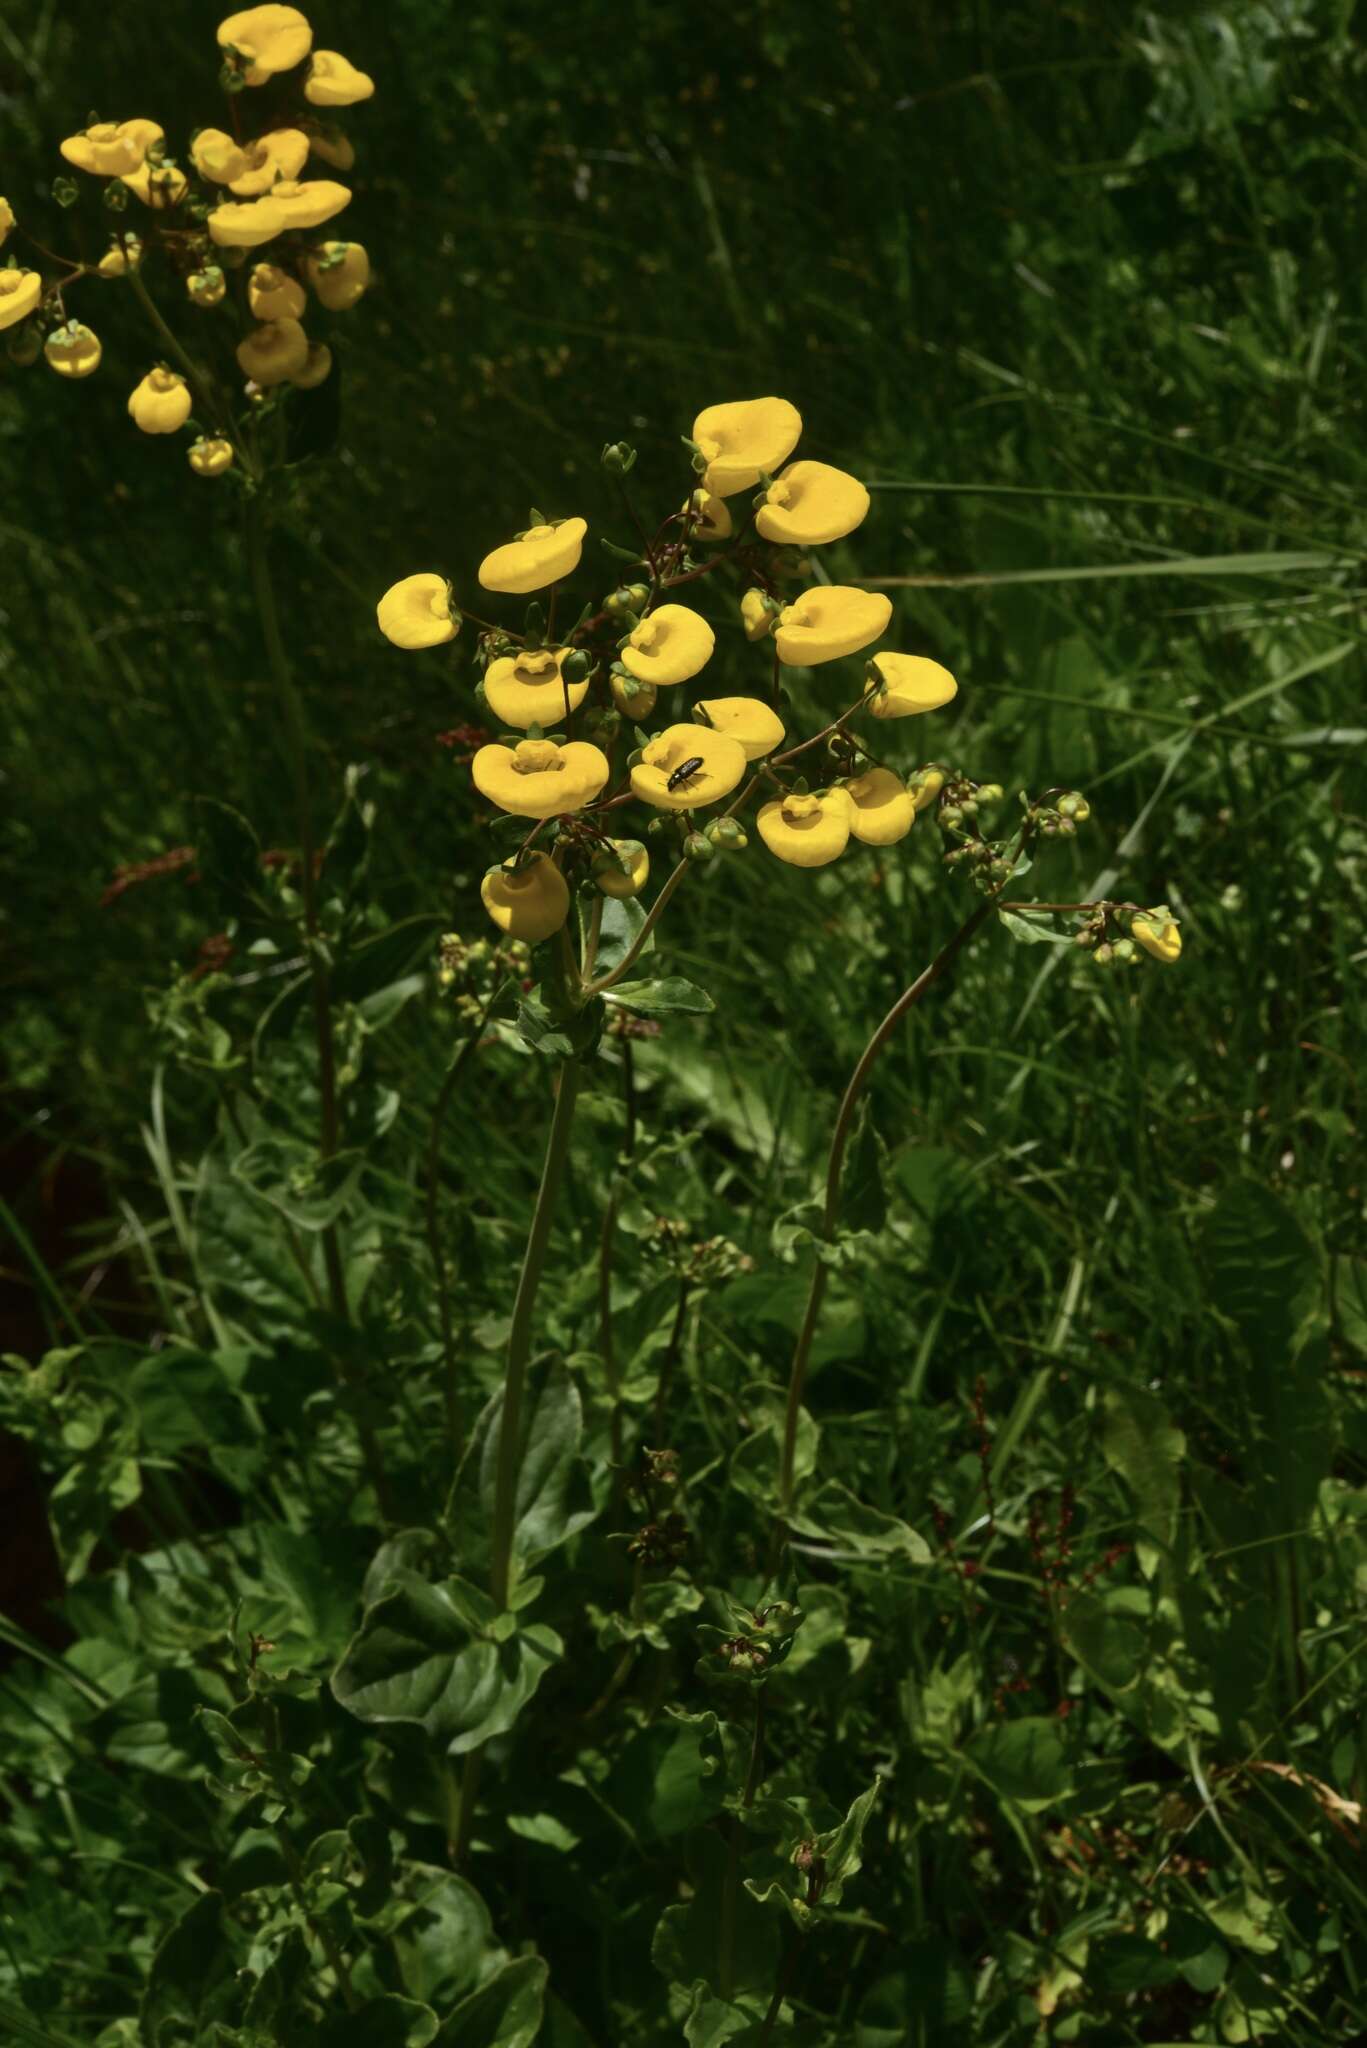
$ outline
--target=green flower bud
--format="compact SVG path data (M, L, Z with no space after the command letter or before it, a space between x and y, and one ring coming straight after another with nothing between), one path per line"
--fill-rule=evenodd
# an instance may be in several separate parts
M602 453L601 460L603 468L611 475L625 476L633 467L637 458L636 450L624 442L605 444Z
M1061 818L1082 822L1090 817L1090 806L1085 796L1076 791L1068 791L1059 799L1056 808Z
M963 820L963 811L961 807L952 804L941 807L939 814L939 823L946 829L954 829L961 825Z
M68 209L76 204L78 196L78 188L75 181L69 177L59 176L53 182L51 189L52 198L62 209Z
M687 859L705 862L715 857L716 848L710 839L701 832L694 831L689 833L684 839L683 852Z
M586 679L591 671L591 659L586 650L573 648L564 658L561 665L561 672L567 682L577 683Z
M712 820L707 827L708 835L718 847L727 850L740 850L748 844L748 836L737 819L723 816Z

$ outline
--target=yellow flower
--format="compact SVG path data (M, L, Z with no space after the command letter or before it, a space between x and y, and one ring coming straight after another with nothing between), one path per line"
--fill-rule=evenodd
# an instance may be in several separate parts
M305 98L314 105L335 107L353 104L369 98L374 94L374 81L337 52L315 50L304 88Z
M325 344L315 343L310 345L306 362L303 367L292 375L290 381L297 388L306 390L315 388L323 384L331 373L333 360L331 351Z
M781 744L785 736L785 728L772 708L760 700L747 697L729 697L702 701L696 708L706 713L713 728L736 740L741 746L748 761L763 758Z
M121 177L139 170L151 145L163 139L163 130L158 124L143 118L120 123L106 122L95 123L85 131L62 141L59 152L69 163L86 172L105 177Z
M49 332L44 347L44 353L49 364L59 375L71 379L85 378L96 370L101 360L102 348L98 339L89 328L78 322L69 322Z
M166 210L179 205L185 197L188 190L188 178L174 163L165 163L154 166L145 162L138 169L121 177L119 181L152 210Z
M41 299L42 285L39 273L24 269L0 268L0 331L15 325L35 309Z
M791 453L801 434L802 420L795 407L783 399L768 397L713 405L700 413L694 421L692 438L709 464L703 476L704 487L715 496L728 497L757 484L762 472L774 473Z
M190 158L199 176L209 182L222 185L230 184L233 179L241 176L251 167L247 151L223 130L211 127L200 130L191 142L189 150Z
M440 645L455 638L459 624L451 616L451 584L445 579L431 571L408 576L389 588L377 605L377 618L382 633L395 645L408 650Z
M1144 950L1161 963L1166 965L1175 963L1181 954L1182 946L1180 928L1165 905L1134 918L1130 927L1133 938Z
M353 196L348 188L333 180L318 179L302 181L281 179L272 187L268 196L268 203L279 208L284 216L286 227L302 229L318 226L342 211Z
M252 201L222 203L208 215L207 226L211 239L220 246L239 248L256 247L274 238L291 224L285 212L272 196Z
M355 304L366 290L370 280L370 262L364 246L355 242L328 240L305 258L305 272L320 302L330 311L346 310Z
M0 247L4 244L9 234L16 225L16 218L12 208L7 199L0 197Z
M869 508L869 493L857 479L841 470L818 461L802 460L788 464L768 490L755 519L759 534L771 542L804 546L820 544L843 538L861 524Z
M614 705L621 713L639 723L649 717L654 710L657 697L656 686L632 675L613 674L610 678L610 691Z
M836 859L844 850L850 838L852 806L843 791L835 790L815 794L791 793L762 805L757 820L759 832L767 847L781 860L800 867L819 867Z
M356 161L355 150L349 138L339 129L311 121L307 125L311 154L335 168L344 171L353 170Z
M745 775L746 753L737 739L689 722L670 726L649 741L630 776L633 793L656 808L681 811L716 802L733 791Z
M289 70L303 61L312 47L312 30L305 16L295 7L277 4L262 4L234 13L220 22L217 33L218 44L238 63L248 86L262 86L275 73Z
M284 318L259 325L236 347L236 357L244 375L264 388L291 380L307 361L309 344L303 328L296 319Z
M557 522L537 525L517 536L513 541L492 551L481 562L477 576L481 586L487 590L520 595L538 590L571 573L579 563L587 522L577 517Z
M692 536L702 543L719 543L731 537L734 531L734 524L724 499L704 489L696 489L680 510L686 515L692 513L694 517Z
M777 613L777 607L760 588L750 588L742 598L740 608L743 626L747 640L757 642L771 634Z
M666 603L648 614L632 631L620 657L624 667L640 679L659 686L676 684L697 674L708 662L715 644L713 629L703 617L682 604Z
M536 850L515 866L490 868L481 885L481 899L495 924L515 938L533 944L554 935L566 922L570 905L570 893L563 874L548 855Z
M885 686L870 699L867 707L876 718L893 719L923 713L939 708L953 699L957 693L957 683L948 670L930 658L891 653L881 653L871 658Z
M270 321L286 318L298 320L304 312L307 296L303 286L279 266L269 263L256 263L248 278L248 303L253 316L259 320Z
M219 475L232 466L234 459L234 450L231 442L223 438L201 438L194 442L188 451L188 461L193 471L198 475L211 477Z
M126 233L122 238L122 243L114 241L100 259L97 268L100 274L107 278L121 277L127 274L129 270L139 268L142 256L142 243L138 236Z
M149 433L169 433L178 431L191 412L191 396L184 376L158 365L144 377L129 398L128 411L140 430Z
M226 293L226 281L221 266L210 265L186 276L186 286L188 294L194 303L207 308L215 307L223 301Z
M240 198L249 198L271 193L279 181L296 181L309 155L309 139L299 128L287 127L270 131L243 148L244 165L236 175L227 181L233 193Z
M885 629L893 610L888 597L849 586L826 585L809 589L779 613L775 631L780 661L789 666L812 666L852 654L876 639Z
M918 815L932 804L941 792L947 779L945 771L937 765L932 764L922 769L914 780L912 792L915 811Z
M569 648L543 648L497 658L489 664L483 680L486 700L493 713L507 725L524 730L533 724L548 728L558 723L582 702L590 686L587 677L577 682L566 682L560 668Z
M850 805L850 833L865 844L881 846L892 844L908 835L915 821L917 804L899 777L886 767L875 767L841 785Z
M586 742L560 742L547 738L520 741L512 748L496 743L481 747L472 758L471 771L476 788L499 807L514 815L540 819L580 810L600 793L609 776L609 762L599 748Z
M605 850L596 855L592 864L592 877L595 884L604 895L621 900L632 898L639 894L647 882L649 871L649 857L646 847L639 841L631 839L612 839L609 843L611 851Z

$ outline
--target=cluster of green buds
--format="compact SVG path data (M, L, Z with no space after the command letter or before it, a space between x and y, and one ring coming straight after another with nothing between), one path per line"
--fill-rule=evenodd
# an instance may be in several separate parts
M645 1241L645 1248L664 1261L681 1280L691 1285L711 1285L754 1270L754 1260L727 1237L715 1236L699 1241L690 1239L687 1224L675 1219L662 1216L656 1219L651 1234Z
M1181 954L1180 927L1166 904L1146 908L1130 903L1116 903L1104 900L1089 906L1073 942L1105 971L1118 967L1138 968L1145 953L1164 965L1174 964Z
M995 782L979 782L962 771L940 769L937 763L922 772L922 776L941 775L936 820L943 831L959 834L976 833L979 808L1001 802L1003 787Z
M1049 792L1053 801L1043 800L1029 806L1029 814L1043 837L1075 837L1078 826L1091 816L1090 803L1080 791L1068 790L1060 793Z
M698 1632L704 1648L695 1670L706 1683L722 1687L752 1689L761 1684L785 1661L804 1616L801 1609L788 1600L774 1600L751 1611L728 1599L734 1626L732 1632L705 1625Z
M464 941L458 933L450 932L441 936L436 977L443 993L452 992L456 1013L464 1022L473 1022L481 1015L498 983L508 976L525 985L530 972L531 949L525 942L513 939Z

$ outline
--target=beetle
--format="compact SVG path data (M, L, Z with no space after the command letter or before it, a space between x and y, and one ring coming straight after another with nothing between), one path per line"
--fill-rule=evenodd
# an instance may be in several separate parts
M666 786L668 792L672 793L689 781L704 764L704 757L698 756L686 760L669 775Z

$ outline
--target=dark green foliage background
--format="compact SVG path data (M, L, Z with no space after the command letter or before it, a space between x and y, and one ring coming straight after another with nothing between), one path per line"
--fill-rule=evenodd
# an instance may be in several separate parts
M804 414L804 448L869 480L873 513L828 559L834 577L905 576L892 643L945 661L961 696L897 738L1009 786L1085 789L1093 823L1036 864L1041 894L1168 900L1185 920L1182 966L1110 982L1074 956L989 934L879 1069L874 1110L891 1158L892 1227L837 1288L811 1402L831 1472L927 1538L934 1561L845 1575L848 1633L874 1648L777 1714L773 1745L846 1807L879 1761L897 1769L839 1928L798 1981L799 2007L865 2048L915 2042L1351 2040L1364 2030L1364 1898L1350 1843L1310 1793L1232 1772L1258 1757L1361 1799L1366 1303L1360 1126L1363 857L1363 63L1350 4L992 6L470 7L337 0L311 17L379 86L346 120L359 154L346 230L370 248L376 286L334 329L343 411L338 452L303 465L275 549L288 640L312 719L320 791L363 761L376 804L374 903L480 936L476 880L493 855L441 732L473 716L469 666L387 647L373 605L395 577L433 566L469 590L472 564L535 504L626 539L596 458L609 438L638 445L637 499L664 514L683 494L680 436L704 403L775 390ZM215 1292L235 1342L260 1342L262 1320L172 1232L141 1135L153 1069L144 995L187 969L223 917L177 875L98 907L113 869L194 840L197 795L237 805L269 846L293 843L291 800L228 490L189 478L180 448L132 431L125 396L152 359L118 287L91 287L74 308L105 340L102 372L80 386L2 365L3 990L14 1213L39 1232L54 1147L94 1163L108 1214L62 1248L53 1287L67 1296L150 1227L131 1287L135 1320ZM753 851L681 894L667 957L718 1003L641 1052L646 1126L699 1139L638 1196L753 1256L758 1268L696 1303L680 1437L687 1466L762 1417L746 1388L780 1389L801 1291L770 1245L773 1219L813 1193L837 1094L874 1020L968 910L924 825L892 858L799 875ZM674 2040L649 1942L678 1879L669 1822L603 1729L640 1866L576 1810L573 1878L496 1803L477 1881L510 1952L537 1943L567 2012L548 2041ZM102 235L98 207L63 216L49 199L58 141L92 109L214 120L213 6L17 5L0 22L1 188L43 242ZM131 1877L75 1876L32 1716L71 1702L21 1656L6 1678L18 1810L7 1995L82 2045L135 2009L168 1903ZM445 1494L429 1286L412 1183L453 1032L433 985L372 1048L375 1079L402 1095L369 1191L384 1243L365 1368L424 1524ZM153 1867L222 1820L199 1784L213 1630L161 1643L108 1535L46 1641L126 1638L166 1746L121 1738L100 1851ZM462 1113L480 1134L476 1199L467 1135L444 1154L472 1385L489 1390L546 1115L545 1073L501 1050L479 1067ZM318 1551L256 1565L314 1610L298 1661L323 1673L347 1640L374 1534L352 1510L349 1458L331 1439L312 1501ZM619 1136L618 1069L603 1061L557 1247L545 1341L591 1351L597 1226ZM258 1444L185 1465L229 1492L234 1558L282 1516ZM1021 1803L1040 1778L992 1748L1014 1721L1048 1719L1074 1776L1064 1817ZM166 1082L170 1152L184 1170L223 1135L214 1091L174 1073ZM1072 1498L1073 1581L1098 1568L1069 1636L1041 1588L1041 1537ZM710 1538L713 1583L752 1582L761 1521L733 1486ZM323 1743L355 1813L366 1738L335 1709L298 1705L300 1744ZM672 1290L646 1266L623 1310L646 1351L670 1321ZM307 1459L308 1428L280 1390L251 1379L286 1467ZM547 1712L584 1713L613 1666L587 1642ZM734 689L754 676L728 593L705 598ZM318 1347L282 1314L267 1340L306 1377ZM1152 1613L1131 1544L1166 1544ZM1145 1919L1176 1858L1167 1952ZM241 1034L258 1013L245 984L218 1011ZM1196 1735L1174 1742L1155 1702L1166 1687ZM32 1456L51 1484L65 1454L36 1427ZM441 1862L436 1822L415 1824L410 1854ZM697 1711L685 1658L659 1688ZM196 1431L150 1436L173 1469ZM419 1810L371 1776L373 1808ZM981 1489L983 1445L995 1454L992 1524ZM589 547L584 596L612 580Z

